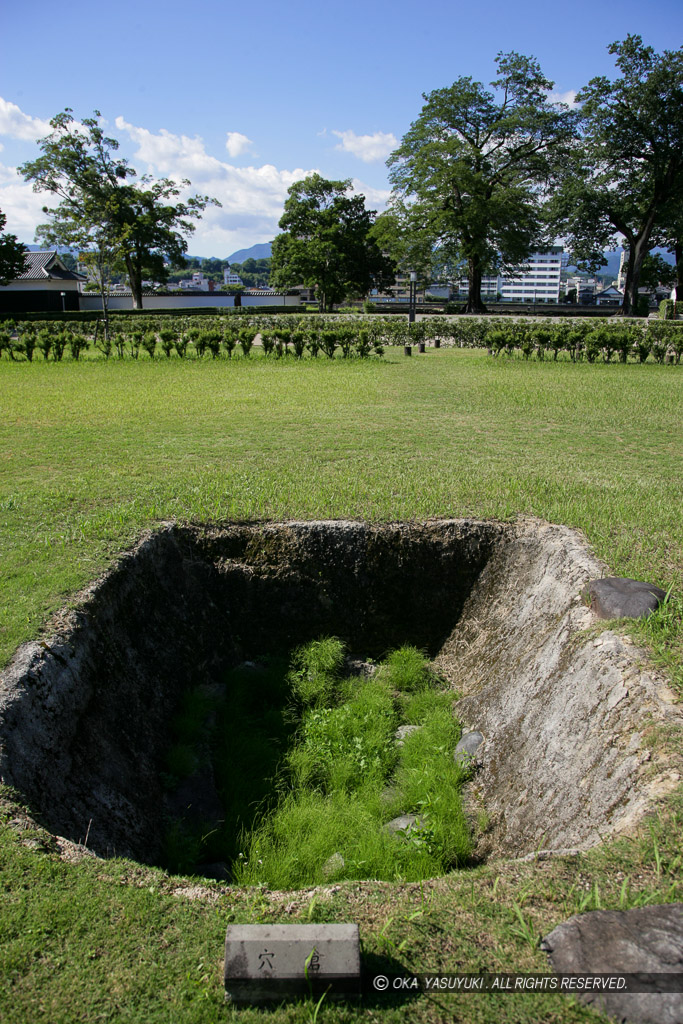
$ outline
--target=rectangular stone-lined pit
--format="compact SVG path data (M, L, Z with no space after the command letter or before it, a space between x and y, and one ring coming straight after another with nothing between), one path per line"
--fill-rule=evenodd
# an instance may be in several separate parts
M377 659L405 643L421 648L461 698L455 711L466 729L483 735L471 788L473 821L484 807L489 826L477 839L477 857L529 855L538 849L590 848L611 832L627 831L683 774L678 755L655 760L643 723L680 730L683 717L663 679L648 666L645 653L611 630L592 637L593 614L580 597L588 582L610 574L575 530L531 520L508 524L470 519L384 524L349 522L231 523L208 527L167 524L146 537L54 619L46 640L24 644L0 679L0 781L16 789L39 821L57 835L78 842L88 835L88 849L102 856L123 856L158 864L168 809L163 781L171 724L185 693L198 686L219 684L228 670L246 661L282 655L318 636L339 636L352 656Z

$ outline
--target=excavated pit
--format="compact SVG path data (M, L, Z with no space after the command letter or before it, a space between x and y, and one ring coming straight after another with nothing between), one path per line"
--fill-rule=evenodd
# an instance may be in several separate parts
M359 655L376 658L406 642L425 649L443 676L463 695L456 708L466 727L485 735L477 754L478 768L465 796L473 818L488 822L477 838L477 855L523 856L537 849L590 848L610 834L628 829L679 779L679 766L654 749L651 738L665 727L680 728L683 719L664 681L629 640L607 629L596 634L594 615L581 603L580 590L589 579L609 574L576 531L531 520L511 525L469 519L383 525L349 522L297 522L201 528L168 524L143 539L55 621L49 639L23 646L0 679L0 779L17 789L37 820L56 834L100 854L158 863L167 810L162 777L170 724L183 694L192 686L219 683L235 664L283 652L320 635L339 635Z

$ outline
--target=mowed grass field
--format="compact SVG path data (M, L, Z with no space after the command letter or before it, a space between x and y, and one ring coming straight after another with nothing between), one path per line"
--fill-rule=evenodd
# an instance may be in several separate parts
M42 635L50 615L101 572L141 531L169 518L199 522L239 519L338 518L393 520L454 516L509 518L527 514L580 528L613 573L648 580L673 591L667 610L637 632L679 688L683 685L683 367L491 359L481 350L432 350L408 359L391 349L384 359L363 361L228 359L0 363L0 656L5 663L22 641ZM376 965L389 956L415 970L547 970L536 939L577 910L680 899L682 798L675 795L641 834L578 858L489 865L424 884L345 883L333 892L280 897L262 891L213 888L210 897L191 899L191 884L124 861L62 863L54 854L20 845L15 829L0 826L0 1017L13 1021L198 1021L262 1019L261 1011L225 1009L222 998L221 961L225 925L231 921L357 920L367 955ZM457 996L441 994L401 1003L378 997L357 1008L322 1005L317 1020L568 1022L602 1019L595 1012L556 995ZM302 1003L267 1013L274 1020L312 1020L314 1005Z

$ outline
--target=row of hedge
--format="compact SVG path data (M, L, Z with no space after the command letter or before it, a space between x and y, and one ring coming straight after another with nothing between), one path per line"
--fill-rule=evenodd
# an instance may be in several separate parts
M241 315L237 316L178 316L173 318L152 316L117 321L107 336L99 320L82 323L25 320L0 326L0 355L32 361L37 352L45 359L61 360L66 352L75 360L89 347L98 350L103 357L138 358L144 351L151 357L230 357L238 346L246 356L259 335L265 356L336 354L340 352L343 357L381 355L385 345L433 344L442 347L485 347L493 356L517 354L523 358L557 359L561 353L573 361L647 361L679 363L683 349L683 323L662 320L636 321L617 319L597 323L569 317L559 321L481 317L425 319L411 324L405 318L335 314L314 316Z
M384 349L380 339L352 322L328 322L267 318L265 323L222 318L201 319L201 326L189 318L158 322L154 318L118 324L116 331L105 334L98 322L65 325L45 322L41 325L26 321L6 326L0 332L0 357L5 352L9 359L32 361L38 352L44 360L61 361L66 353L75 361L90 348L97 349L106 360L111 357L138 359L143 352L150 357L204 358L208 355L215 359L224 353L230 359L237 348L248 358L258 336L265 356L280 358L291 354L300 359L307 353L316 358L320 352L333 359L339 351L343 358L382 356Z

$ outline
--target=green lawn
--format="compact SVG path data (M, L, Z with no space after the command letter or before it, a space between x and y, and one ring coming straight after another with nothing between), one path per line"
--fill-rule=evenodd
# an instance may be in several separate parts
M40 634L49 615L92 578L144 528L171 517L186 521L343 517L389 520L442 516L511 517L528 514L580 528L613 572L674 587L671 608L643 633L680 686L683 682L683 514L683 368L491 359L481 350L432 350L410 359L391 349L382 361L232 359L35 363L0 362L0 655L5 663L19 643ZM230 1015L221 1002L220 966L222 937L228 920L359 920L367 954L391 955L406 941L400 960L423 969L545 969L545 959L522 928L515 904L535 937L578 909L680 899L680 837L675 800L640 842L615 844L577 860L482 867L418 888L376 883L346 883L333 895L276 899L256 890L231 890L210 902L176 896L177 880L124 862L88 862L77 868L19 845L14 829L0 827L0 1016L12 1021L214 1021ZM423 996L407 1008L378 1002L364 1009L322 1008L318 1018L333 1021L371 1019L393 1020L456 1021L561 1022L599 1020L593 1012L555 996L463 997ZM278 1010L267 1019L309 1021L312 1007ZM243 1011L240 1021L262 1019L257 1012Z

